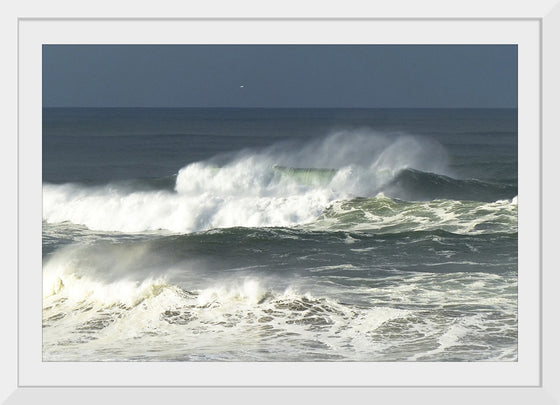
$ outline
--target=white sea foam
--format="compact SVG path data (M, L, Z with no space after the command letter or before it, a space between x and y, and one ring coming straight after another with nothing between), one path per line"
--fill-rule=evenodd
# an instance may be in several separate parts
M312 229L372 230L380 231L389 230L393 232L443 230L456 233L467 234L476 234L485 233L489 229L493 232L517 232L517 205L508 200L501 200L490 203L471 201L439 200L420 202L409 202L393 200L380 193L375 198L366 200L336 201L331 204L321 219L307 226ZM489 228L481 227L485 223Z
M277 280L255 275L236 278L211 278L201 284L189 287L189 282L177 284L171 271L161 272L157 278L144 270L146 252L134 245L124 251L105 249L101 256L95 245L87 247L73 246L58 251L45 260L43 268L43 328L45 360L69 360L92 359L102 360L145 359L227 360L231 358L239 360L298 360L300 355L312 360L314 353L335 360L398 360L411 355L408 346L411 338L423 348L421 360L436 358L456 345L475 328L484 328L484 334L506 325L508 333L513 333L516 326L516 283L503 281L501 275L481 273L413 273L397 274L380 279L378 286L368 278L351 278L356 285L346 289L336 285L288 281L288 287L281 287ZM455 326L439 315L439 308L458 308L478 314L478 306L490 306L512 316L512 320L488 319L484 316L463 319ZM351 265L325 266L322 270L340 269L339 281L349 280L345 270L359 269ZM232 354L228 354L231 348L243 348ZM200 269L196 280L206 272ZM424 309L417 313L418 305Z
M80 360L84 359L111 360L133 359L156 360L226 360L230 359L267 361L312 359L314 354L335 360L436 360L453 350L460 358L462 347L481 334L514 333L516 327L515 298L500 302L491 302L493 287L478 286L467 291L456 290L450 283L462 283L467 274L451 274L443 282L434 275L417 275L434 281L419 289L411 278L395 289L387 286L376 289L359 289L354 293L368 293L370 306L343 304L333 298L317 296L294 287L278 291L255 277L228 283L220 281L206 288L189 291L149 279L135 285L68 278L66 284L54 294L43 298L44 360ZM405 306L410 303L427 305L464 306L492 305L514 315L511 320L486 318L485 313L467 312L459 319L442 319L438 311L397 308L393 305ZM92 293L78 300L72 291L88 283ZM472 347L467 358L488 356L485 350L474 353ZM492 284L492 276L475 273L476 278ZM384 289L390 289L390 300L386 302ZM411 340L420 352L410 351ZM237 347L235 353L228 352Z
M43 299L44 353L46 360L91 358L104 359L141 357L148 360L154 354L157 359L176 358L180 352L224 359L222 352L226 347L243 347L247 356L252 351L258 356L258 348L268 347L267 359L272 360L276 358L298 360L288 351L295 345L314 343L311 352L329 347L329 356L353 358L360 358L367 347L367 335L388 321L407 315L408 311L392 308L357 308L340 304L334 301L290 288L284 291L275 291L262 285L258 280L248 279L232 284L219 283L209 288L187 292L174 286L148 281L134 285L119 283L106 284L85 279L79 280L71 277L65 279L67 283L53 295ZM85 288L91 290L80 300L74 299L75 290L82 294ZM237 354L237 358L249 359ZM211 335L212 339L203 338Z

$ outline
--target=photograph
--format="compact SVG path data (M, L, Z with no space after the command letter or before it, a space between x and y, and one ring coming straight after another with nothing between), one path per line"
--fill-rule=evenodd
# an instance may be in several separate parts
M42 44L42 362L518 362L518 45L512 44L48 44Z

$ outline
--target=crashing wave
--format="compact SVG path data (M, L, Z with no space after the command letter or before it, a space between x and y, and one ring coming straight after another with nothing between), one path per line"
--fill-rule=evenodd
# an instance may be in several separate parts
M191 163L181 169L176 176L174 189L131 188L131 184L123 185L88 186L75 184L43 184L43 219L50 223L69 222L84 225L93 230L132 232L163 230L180 233L187 233L211 229L240 226L253 227L287 227L311 223L321 216L330 205L358 197L374 197L381 192L390 197L411 200L454 199L490 202L517 194L516 187L492 184L474 180L459 180L435 173L445 167L446 157L440 146L424 139L410 136L388 137L358 134L352 136L336 134L320 142L314 141L296 150L279 151L277 147L257 153L242 152L219 166L213 161ZM309 167L300 167L303 161Z

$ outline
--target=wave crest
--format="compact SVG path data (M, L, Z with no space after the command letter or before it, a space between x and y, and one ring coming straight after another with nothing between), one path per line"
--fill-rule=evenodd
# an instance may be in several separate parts
M337 133L321 141L316 140L298 148L285 145L272 147L259 153L241 152L219 166L214 161L198 162L187 165L178 172L174 190L133 190L113 184L92 187L74 184L55 185L46 183L43 187L43 220L52 223L68 221L84 225L93 230L129 232L164 230L180 233L187 233L211 229L239 226L254 227L285 227L309 223L319 218L326 208L335 202L360 197L372 197L383 191L387 195L406 199L461 198L486 192L486 199L510 193L516 194L517 189L458 180L426 172L442 170L445 166L446 156L441 146L427 139L409 136L392 137L359 133Z

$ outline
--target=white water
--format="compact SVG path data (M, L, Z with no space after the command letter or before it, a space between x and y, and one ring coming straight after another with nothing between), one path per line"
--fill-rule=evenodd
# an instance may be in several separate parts
M279 289L262 279L251 277L228 281L218 280L208 287L186 291L162 278L137 280L121 279L116 281L72 271L71 255L57 253L58 260L48 260L44 267L43 318L44 360L121 360L126 359L155 360L177 360L298 361L315 358L352 361L421 360L445 359L450 349L469 359L488 356L484 349L478 355L469 344L484 341L480 334L516 333L516 283L507 283L498 275L480 273L424 274L394 275L391 284L382 279L379 286L334 290L320 286L324 293L316 295L295 286ZM484 311L471 311L457 319L441 317L439 308L469 308L489 305L510 317L496 320ZM351 295L362 296L368 306L347 304ZM506 356L505 360L516 360L514 352Z
M387 197L380 193L375 198L364 201L337 201L331 204L323 217L307 226L308 229L321 230L325 229L358 231L363 230L382 232L386 230L392 232L444 230L450 232L461 234L482 234L489 230L477 227L482 224L491 224L489 232L517 232L517 218L518 210L516 197L511 200L500 200L490 203L472 201L438 200L419 202L409 202L397 201Z
M239 226L259 227L268 226L290 226L307 223L316 219L330 203L356 196L373 196L403 168L413 168L424 171L439 172L445 165L446 157L440 145L422 138L402 136L391 139L384 135L357 133L337 133L321 141L313 141L302 147L276 146L259 153L242 152L233 157L219 168L213 162L198 162L190 164L179 170L174 191L140 191L132 192L113 185L90 187L73 184L55 185L46 183L43 187L43 220L52 223L68 221L84 225L93 230L136 232L164 229L174 232L185 233L216 228ZM278 165L290 167L333 168L338 169L333 178L323 184L304 184L274 169Z

